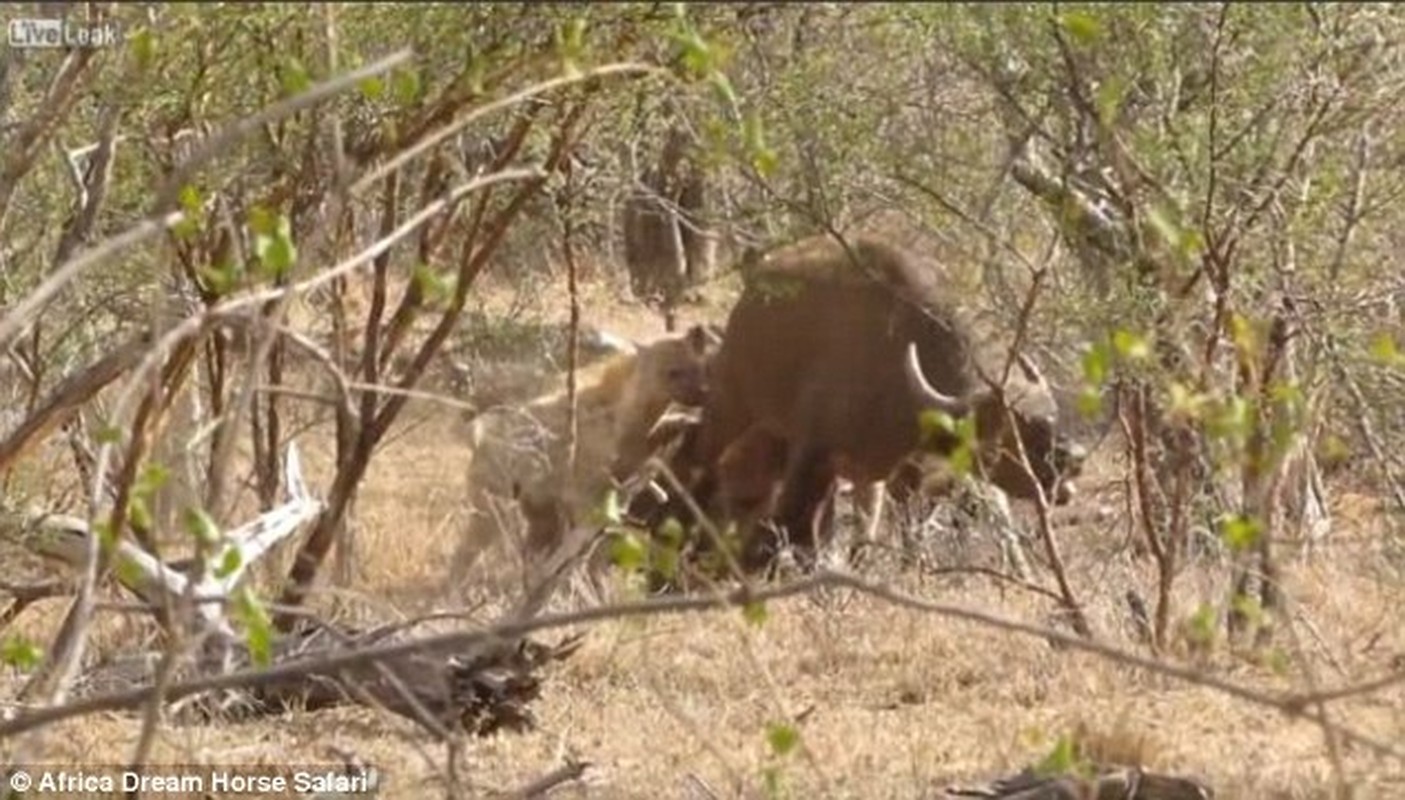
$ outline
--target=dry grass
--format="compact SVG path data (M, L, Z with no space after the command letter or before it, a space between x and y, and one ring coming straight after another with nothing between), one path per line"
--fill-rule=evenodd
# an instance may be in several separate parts
M522 784L573 757L591 762L588 787L563 787L559 797L704 797L703 784L719 797L760 796L764 770L776 766L791 797L913 798L934 796L942 786L1012 771L1047 754L1057 737L1083 726L1094 744L1165 770L1207 778L1223 798L1310 798L1330 796L1334 775L1320 729L1214 692L1134 671L1094 657L857 597L837 593L773 603L763 626L748 625L737 612L612 622L594 627L583 650L549 674L536 732L470 742L461 773L475 795ZM375 461L354 513L361 556L355 589L322 591L316 603L355 616L411 616L482 593L447 591L442 582L462 525L463 423L459 413L419 403ZM1380 675L1405 659L1404 588L1365 544L1381 536L1381 516L1367 498L1347 498L1337 515L1341 545L1314 562L1289 564L1285 581L1306 651L1293 654L1287 675L1219 652L1204 663L1218 677L1266 689L1302 689L1304 665L1328 686ZM389 798L434 796L442 751L404 721L362 708L219 726L166 726L159 735L153 761L168 763L326 763L349 750L387 771ZM1133 560L1118 524L1070 531L1064 544L1074 580L1089 604L1090 619L1106 639L1133 648L1121 598L1128 587L1150 587L1149 565ZM140 723L131 715L107 714L52 726L37 755L49 763L114 763L128 757ZM895 586L933 600L964 604L1012 618L1043 621L1051 611L1047 601L970 576L933 580L886 569ZM1405 688L1343 703L1331 714L1361 732L1397 745L1405 739ZM1405 797L1402 767L1347 747L1343 763L1358 798ZM659 331L645 311L610 301L605 290L588 307L631 336ZM1207 568L1182 577L1178 606L1184 614L1222 591ZM803 748L782 759L768 752L767 724L797 718ZM312 480L328 478L327 430L302 439ZM134 623L105 624L96 639L100 654L131 644ZM18 628L45 636L61 607L56 601L26 612ZM1112 496L1083 500L1121 506Z

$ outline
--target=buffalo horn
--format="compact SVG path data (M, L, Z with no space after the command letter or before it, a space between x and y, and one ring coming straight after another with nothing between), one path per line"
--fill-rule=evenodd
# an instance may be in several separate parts
M958 400L940 392L930 385L922 371L915 343L909 343L905 365L905 374L911 391L921 406L939 411L954 416L964 413L964 405Z

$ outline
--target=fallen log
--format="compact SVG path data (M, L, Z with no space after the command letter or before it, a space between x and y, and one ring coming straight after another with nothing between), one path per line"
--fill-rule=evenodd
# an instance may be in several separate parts
M952 787L945 790L946 798L997 798L1007 800L1210 800L1215 796L1211 788L1191 779L1147 772L1135 767L1100 766L1093 769L1091 775L1051 775L1029 768L1016 775L994 781L983 787Z
M349 666L323 666L328 657L393 643L405 636L404 626L361 631L307 617L297 630L275 643L269 666L302 667L249 687L219 689L183 698L169 706L169 719L179 724L242 721L300 711L307 712L360 704L406 717L440 739L452 730L483 737L499 731L523 732L534 728L536 721L530 706L540 698L545 666L573 655L582 642L583 633L548 646L526 638L469 653L411 652ZM125 654L86 671L75 686L74 699L129 691L151 686L163 653ZM247 647L240 641L220 649L222 658L202 657L175 670L177 682L247 668L255 664Z

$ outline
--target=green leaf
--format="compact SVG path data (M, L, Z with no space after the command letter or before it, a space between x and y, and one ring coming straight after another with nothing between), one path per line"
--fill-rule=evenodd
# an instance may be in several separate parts
M1205 243L1202 234L1194 228L1185 228L1182 233L1178 246L1179 255L1186 261L1192 261L1200 257L1205 249Z
M1247 620L1250 624L1257 627L1262 624L1265 618L1263 607L1257 598L1241 593L1236 593L1231 600L1232 609Z
M245 587L236 592L232 616L243 626L247 645L252 661L256 666L267 666L271 660L273 633L270 617L263 605L251 591Z
M487 74L487 60L471 42L467 44L465 56L465 68L462 74L465 85L473 95L481 95L484 91L484 81Z
M141 586L145 579L145 574L135 561L127 557L119 556L116 560L114 566L114 572L119 582L126 586L133 587Z
M762 626L768 619L768 612L764 603L759 601L749 601L742 606L742 612L744 620L751 625L758 627Z
M312 81L309 71L297 57L289 57L283 64L279 72L280 84L285 95L290 96L301 94L311 87Z
M1383 366L1395 367L1402 365L1402 356L1393 337L1388 332L1382 332L1373 339L1369 350L1369 354L1372 360Z
M153 518L149 506L145 497L133 494L128 500L127 515L133 527L145 530L151 530L153 523Z
M1194 391L1179 382L1171 382L1168 387L1168 416L1175 418L1191 420L1197 420L1201 418L1208 399L1205 395Z
M1090 419L1097 418L1102 413L1103 395L1098 389L1085 386L1080 390L1076 400L1076 406L1079 413L1084 417Z
M1172 218L1164 206L1158 204L1151 207L1148 212L1148 220L1155 231L1161 238L1165 244L1171 247L1178 247L1181 241L1181 228Z
M947 458L947 464L954 473L959 476L968 475L972 473L974 466L974 449L968 444L963 443L954 449Z
M169 481L169 470L159 463L149 462L142 469L136 478L133 485L133 493L145 497L150 497Z
M578 16L557 27L554 34L557 56L561 61L563 73L569 77L578 77L582 74L579 65L585 51L584 39L585 27L585 18Z
M199 188L193 185L186 185L181 188L178 198L181 209L186 213L187 217L193 220L198 219L203 211L203 200Z
M1247 317L1238 313L1232 313L1229 318L1228 325L1230 337L1239 352L1246 354L1255 354L1261 351L1262 347L1260 326L1256 325L1254 321Z
M1097 342L1082 355L1081 364L1084 378L1086 382L1096 387L1100 387L1106 382L1111 360L1111 353L1107 345L1102 342Z
M708 81L718 95L720 100L730 108L735 108L739 105L738 97L730 80L725 74L719 71L714 71L709 77Z
M1228 547L1234 552L1242 552L1253 546L1257 541L1262 532L1262 525L1256 518L1239 515L1229 515L1221 522L1221 535Z
M226 295L234 291L239 285L245 273L241 265L234 263L223 263L207 267L201 267L196 271L204 281L208 290L218 297Z
M124 431L122 427L107 423L102 423L94 433L95 440L101 445L108 445L121 443L124 437Z
M183 525L187 533L203 546L212 546L219 541L219 528L213 519L203 508L195 507L188 507L183 510L182 519Z
M1101 37L1103 32L1101 23L1089 13L1073 11L1065 13L1059 16L1059 24L1078 44L1086 46L1093 44Z
M261 205L256 205L249 209L248 226L251 232L258 236L272 236L277 232L279 219L279 215Z
M1208 646L1214 643L1216 627L1216 614L1214 609L1209 603L1202 603L1188 620L1185 629L1188 640L1202 646Z
M660 525L655 535L662 545L678 550L684 545L685 533L682 524L674 517L670 516Z
M1050 751L1035 767L1036 773L1046 776L1066 775L1075 771L1079 763L1078 750L1075 740L1065 735L1059 737Z
M1290 672L1292 664L1291 658L1287 652L1280 647L1273 647L1265 655L1265 662L1269 669L1276 675L1280 677L1286 677Z
M794 751L799 742L800 734L794 726L786 723L772 723L767 726L766 735L767 742L773 754L780 757L785 757Z
M928 409L920 413L919 420L919 427L923 434L924 438L930 437L941 433L956 435L957 431L957 423L955 419L945 412Z
M109 552L116 546L116 533L110 518L96 522L93 527L94 534L98 537L100 548L105 552Z
M397 103L402 106L410 106L418 101L422 93L422 85L418 70L412 69L398 69L393 74L392 78L393 90Z
M782 796L782 776L780 770L774 765L766 766L762 771L763 783L765 796L769 798L778 798Z
M627 572L632 572L643 568L647 561L647 549L643 541L638 536L631 532L621 532L614 534L610 550L611 561L618 567Z
M742 125L743 143L752 165L763 178L773 174L779 163L779 159L775 151L768 145L763 123L759 115L753 112L744 116Z
M154 35L151 29L145 28L133 34L129 39L130 43L130 51L139 71L147 71L154 62L156 54L156 44Z
M185 241L192 239L200 231L201 225L199 220L186 215L170 227L172 232L178 239Z
M224 554L219 563L214 571L215 577L222 579L231 575L241 567L243 563L242 554L237 548L231 547Z
M424 299L431 305L447 302L452 298L456 284L455 277L446 278L433 268L425 264L417 264L412 271L412 279L413 283Z
M1134 361L1144 360L1150 356L1150 347L1145 337L1130 331L1118 330L1113 333L1113 346L1118 355L1122 358Z
M1318 444L1318 458L1325 462L1335 464L1342 463L1351 458L1352 452L1351 446L1345 439L1337 434L1328 432L1323 435Z
M378 101L384 96L385 90L385 86L384 82L381 78L374 76L364 78L358 82L357 86L363 97L372 102Z
M0 644L0 662L24 672L32 671L43 662L43 651L37 644L21 634L13 633L8 635Z
M679 48L679 60L684 70L685 76L696 79L706 77L712 70L713 59L711 50L706 42L693 27L684 22L681 30L675 31L672 37Z
M651 567L658 575L667 580L671 580L677 577L681 564L679 548L661 544L651 548Z
M761 177L768 178L775 174L779 167L779 157L775 150L768 148L764 148L752 154L752 166Z
M1124 98L1126 94L1127 82L1119 76L1113 75L1103 80L1096 90L1094 101L1100 122L1107 127L1111 127L1116 121Z
M292 240L291 225L287 217L282 215L274 216L270 225L268 218L259 219L256 229L252 213L250 227L255 230L254 249L261 268L260 272L269 279L277 280L287 275L297 261L297 250Z
M1212 438L1228 439L1235 443L1245 441L1250 433L1253 425L1253 406L1248 400L1235 394L1217 405L1206 421L1206 429Z

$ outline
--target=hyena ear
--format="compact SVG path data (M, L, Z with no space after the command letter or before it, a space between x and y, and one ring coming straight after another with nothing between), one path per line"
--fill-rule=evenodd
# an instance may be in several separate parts
M695 324L687 331L686 340L691 350L700 355L705 354L708 350L717 348L721 343L721 332L715 325L707 324Z

